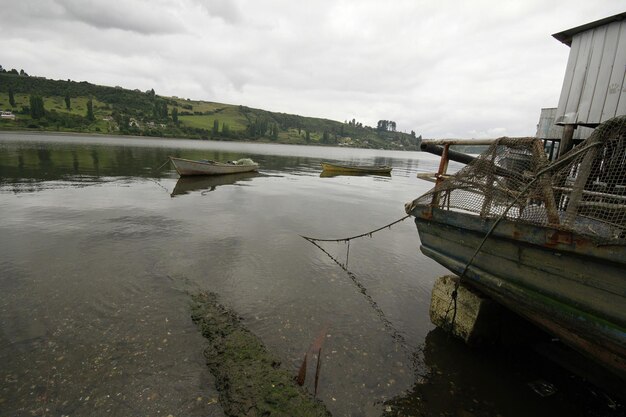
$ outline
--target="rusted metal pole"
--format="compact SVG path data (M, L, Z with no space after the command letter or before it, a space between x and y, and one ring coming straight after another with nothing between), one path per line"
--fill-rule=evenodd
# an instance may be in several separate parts
M436 178L436 187L444 180L443 176L446 174L449 162L449 158L448 157L450 144L444 145ZM431 206L436 208L439 204L440 196L440 192L438 191L434 193L432 202Z

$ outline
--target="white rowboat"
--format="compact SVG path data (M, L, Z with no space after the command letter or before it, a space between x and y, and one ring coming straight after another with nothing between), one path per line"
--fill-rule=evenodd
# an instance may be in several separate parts
M172 163L180 176L201 175L220 175L247 172L256 171L260 165L249 160L241 160L234 162L223 163L214 161L204 160L191 160L169 156L169 159Z

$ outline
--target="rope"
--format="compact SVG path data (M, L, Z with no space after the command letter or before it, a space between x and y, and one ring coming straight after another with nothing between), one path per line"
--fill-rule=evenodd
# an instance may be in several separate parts
M346 272L349 277L367 300L370 305L376 312L385 327L390 332L393 339L397 342L408 352L415 350L407 342L403 334L397 330L391 321L389 320L373 298L368 293L366 288L358 279L356 275L347 268L349 259L350 241L367 236L372 237L373 234L384 229L389 229L394 225L401 222L410 217L410 215L406 215L401 218L383 226L368 232L346 238L334 239L324 239L316 238L300 235L300 236L314 245L318 248ZM345 264L342 263L322 247L317 242L347 242L348 244Z
M387 318L384 312L368 292L366 287L362 284L354 273L348 269L346 265L340 262L316 242L316 240L302 236L305 239L317 247L346 272L349 277L375 311L385 327L391 333L391 337L403 347L408 352L415 350L406 341L405 337L400 331L396 329L392 322Z
M163 185L157 180L152 178L147 177L146 179L154 183L165 191L169 194L171 194L171 192Z
M148 180L153 182L158 185L158 186L164 190L169 194L171 194L169 190L158 181L158 180L150 178L147 178ZM169 157L166 161L157 168L152 170L153 173L156 173L161 170L164 166L170 162L170 161Z
M164 163L154 170L153 171L153 172L157 172L163 168L164 166L170 162L170 161L169 157Z
M367 236L372 237L372 233L373 234L384 229L389 228L394 225L407 219L411 215L407 215L393 222L381 227L365 233L358 235L345 238L335 239L322 239L304 236L305 235L299 235L303 238L309 241L314 242L348 242L352 240Z

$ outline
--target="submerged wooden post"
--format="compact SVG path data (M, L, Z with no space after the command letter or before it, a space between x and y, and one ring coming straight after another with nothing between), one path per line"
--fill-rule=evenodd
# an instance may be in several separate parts
M459 277L455 275L447 275L437 279L433 287L431 296L430 315L431 322L442 329L450 331L453 335L463 340L470 346L477 346L495 343L499 337L500 320L502 309L498 304L473 289L463 282L459 283ZM456 290L456 302L452 296Z

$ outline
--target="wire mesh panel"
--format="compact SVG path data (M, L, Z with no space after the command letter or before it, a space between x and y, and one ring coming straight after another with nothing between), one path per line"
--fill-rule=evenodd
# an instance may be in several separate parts
M442 181L431 190L414 201L410 207L427 206L448 210L470 212L485 218L503 217L515 221L547 226L621 244L626 242L626 115L609 120L598 127L588 139L553 163L549 163L541 141L534 138L500 138L476 159L458 172Z

